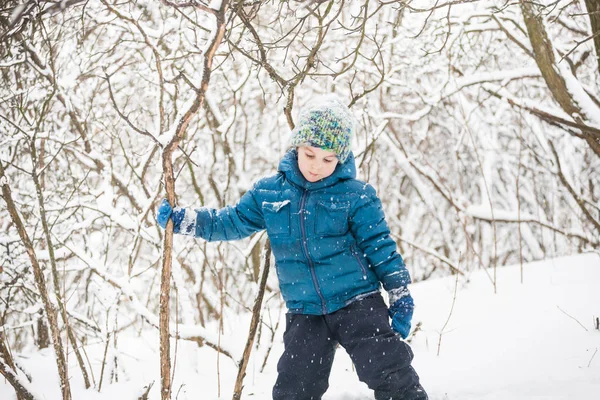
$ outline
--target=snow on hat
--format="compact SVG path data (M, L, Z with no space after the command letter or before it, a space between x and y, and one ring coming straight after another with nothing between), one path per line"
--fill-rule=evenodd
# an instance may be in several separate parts
M355 121L351 111L341 101L336 95L327 95L318 97L307 104L300 112L297 119L297 123L292 132L291 144L293 148L304 145L308 145L335 153L341 163L345 162L351 150L351 141L354 129Z

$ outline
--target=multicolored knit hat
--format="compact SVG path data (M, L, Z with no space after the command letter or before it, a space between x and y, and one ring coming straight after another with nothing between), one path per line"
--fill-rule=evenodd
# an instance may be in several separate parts
M334 152L341 163L345 162L351 150L351 142L355 124L355 120L350 110L341 101L336 95L325 95L317 98L309 102L300 112L297 119L295 127L292 132L291 143L292 147L307 145L320 148L324 150Z

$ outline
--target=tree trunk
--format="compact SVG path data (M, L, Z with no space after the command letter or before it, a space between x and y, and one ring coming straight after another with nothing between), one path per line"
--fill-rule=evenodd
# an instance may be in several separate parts
M586 7L587 9L594 42L596 53L597 67L600 75L600 1L596 0L585 0Z
M175 180L172 159L173 152L177 147L194 115L200 110L204 102L210 80L213 58L225 34L225 15L228 5L228 0L223 0L219 10L215 10L216 30L213 40L209 45L204 57L204 72L200 87L196 93L196 97L190 107L179 121L172 139L163 150L162 160L164 181L168 201L172 205L176 204L175 191ZM163 245L163 253L160 292L160 313L159 317L160 345L161 391L161 400L167 400L171 399L171 383L170 338L169 320L170 316L170 284L172 261L173 224L170 218L166 227Z
M40 310L40 316L37 321L37 329L38 347L41 349L47 348L50 345L49 338L48 328L45 322L43 316L43 311Z
M536 9L537 6L526 0L522 0L520 4L537 65L545 81L555 100L566 113L568 114L578 123L587 143L598 156L600 156L600 137L590 131L586 130L588 122L584 118L585 114L569 92L565 78L560 74L552 44L550 41L539 13Z
M77 340L73 331L69 324L66 307L63 301L63 295L60 290L60 285L59 281L53 242L50 233L50 229L47 222L42 185L38 176L38 161L43 162L42 158L38 159L35 134L31 141L30 146L33 167L32 176L36 189L38 200L38 204L40 212L40 217L48 249L51 267L54 293L66 330L69 343L70 342L81 370L84 381L85 389L90 388L90 382L83 358L77 344Z
M247 340L240 365L239 367L234 390L233 400L240 400L243 388L243 380L246 374L246 370L252 349L257 328L260 318L260 313L270 267L270 262L271 250L270 243L267 239L265 246L264 266L256 299L253 308L252 317Z
M43 272L36 256L33 244L28 235L12 198L12 194L8 183L8 179L5 175L4 167L0 161L0 184L2 188L2 193L10 215L17 228L20 237L25 247L30 259L34 272L34 277L43 302L46 314L50 327L52 338L61 385L63 400L71 400L70 386L68 378L68 373L63 346L58 325L58 321L56 313L49 297Z

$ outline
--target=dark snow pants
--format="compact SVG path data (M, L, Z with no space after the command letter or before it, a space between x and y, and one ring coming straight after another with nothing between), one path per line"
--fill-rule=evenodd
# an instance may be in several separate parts
M400 398L406 390L419 384L419 379L411 364L413 353L409 346L391 330L386 306L379 292L352 303L344 308L328 315L315 315L287 314L284 341L285 350L278 363L278 376L273 392L273 400L320 400L329 386L328 382L337 343L343 346L353 361L359 378L375 391L375 399Z

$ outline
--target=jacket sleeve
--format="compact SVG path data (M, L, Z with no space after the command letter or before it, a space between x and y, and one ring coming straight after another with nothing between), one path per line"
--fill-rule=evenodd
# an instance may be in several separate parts
M196 209L195 237L200 237L208 241L225 241L242 239L258 231L265 229L265 224L261 207L257 202L255 198L254 187L243 195L238 203L234 206L229 206L219 209L204 208Z
M377 196L374 188L370 185L366 184L356 209L350 214L350 228L358 246L364 255L386 291L409 285L411 281L410 275L401 256L397 251L396 244L390 236L389 228L386 222L381 202Z

